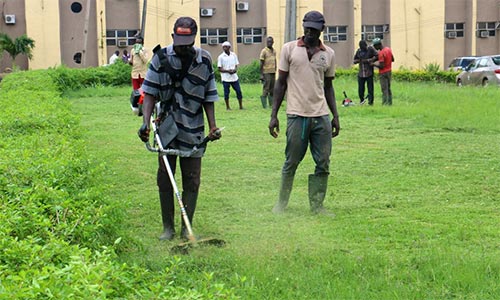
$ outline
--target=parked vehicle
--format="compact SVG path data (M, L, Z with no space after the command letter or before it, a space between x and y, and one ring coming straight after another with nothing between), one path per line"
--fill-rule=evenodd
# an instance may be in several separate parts
M469 84L486 86L490 83L500 85L500 55L495 55L493 56L484 56L476 58L473 62L468 65L460 74L456 76L456 83L458 86L467 85Z
M455 57L449 65L447 70L450 71L461 71L473 61L478 57L472 56L467 56L463 57Z

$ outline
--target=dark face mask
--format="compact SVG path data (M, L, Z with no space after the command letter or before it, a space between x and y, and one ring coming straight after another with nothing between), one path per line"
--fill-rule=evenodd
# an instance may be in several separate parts
M177 56L178 56L181 58L185 58L194 57L196 52L192 45L185 45L181 46L174 46L174 50Z
M321 34L321 31L313 28L306 28L308 27L304 28L304 42L309 45L314 44L318 41Z

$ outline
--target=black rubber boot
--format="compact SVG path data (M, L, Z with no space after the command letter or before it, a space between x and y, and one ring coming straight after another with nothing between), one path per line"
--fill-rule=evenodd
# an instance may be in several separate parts
M266 96L261 96L260 99L261 99L261 103L263 108L267 108L267 101Z
M170 192L159 192L160 199L162 219L163 227L163 233L159 236L159 240L171 240L175 237L174 218L174 203L173 194Z
M314 214L321 214L330 216L334 218L335 215L327 210L327 209L323 207L323 203L326 195L328 179L328 175L318 175L310 174L309 176L308 187L309 199L311 211Z
M188 192L184 191L182 194L182 198L188 218L192 228L194 215L198 196L198 192ZM182 225L180 237L183 239L188 240L189 238L189 234L184 222L184 221L181 215Z
M283 213L285 210L287 206L292 189L294 177L294 175L286 174L282 174L281 181L281 185L280 189L278 202L275 205L272 210L273 213L278 214Z
M272 108L273 101L273 97L272 95L268 95L267 100L268 98L268 103L270 108Z

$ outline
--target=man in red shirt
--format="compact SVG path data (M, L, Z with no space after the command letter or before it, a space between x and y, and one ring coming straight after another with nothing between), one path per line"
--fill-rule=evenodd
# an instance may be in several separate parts
M378 54L378 61L374 63L375 67L379 68L379 78L382 92L383 96L383 105L392 105L391 77L392 71L392 62L394 62L394 57L390 48L383 46L380 38L375 38L372 43L374 48L379 51Z

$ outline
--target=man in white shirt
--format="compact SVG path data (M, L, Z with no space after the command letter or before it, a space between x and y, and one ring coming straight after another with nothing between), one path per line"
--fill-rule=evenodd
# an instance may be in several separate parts
M242 94L237 73L237 70L239 63L237 55L233 52L230 51L231 44L227 41L222 44L223 51L218 57L218 69L221 74L221 80L223 84L224 90L224 98L226 105L226 109L230 110L229 100L230 88L231 87L235 90L236 94L239 104L239 108L243 110L242 101Z
M111 65L115 63L115 62L119 57L120 52L117 50L116 50L113 55L109 58L109 64Z

